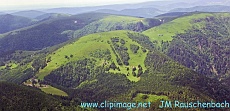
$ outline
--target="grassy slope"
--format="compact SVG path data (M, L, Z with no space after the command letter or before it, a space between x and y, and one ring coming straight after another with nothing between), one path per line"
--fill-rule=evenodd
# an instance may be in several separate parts
M133 41L126 35L127 31L112 31L110 32L98 33L85 36L76 41L61 48L56 51L50 55L52 61L48 63L47 67L46 67L40 71L37 75L39 79L42 79L47 75L53 70L56 69L62 65L64 65L69 62L71 61L75 61L84 58L90 58L89 54L99 49L104 50L109 49L111 53L111 59L110 64L113 60L118 67L118 63L116 61L116 57L112 50L110 46L111 45L106 42L110 41L111 43L111 38L114 37L118 37L124 39L126 42L125 46L129 48L128 52L130 56L131 59L129 61L130 64L129 67L134 66L138 66L139 64L144 67L144 61L147 53L143 53L139 48L139 50L137 54L133 54L130 50L130 44L135 44L141 47L139 44ZM122 73L127 74L126 66L120 66L120 68ZM136 81L139 79L131 75L127 77L132 81ZM104 60L101 60L97 58L95 58L100 66L102 64ZM73 55L73 57L69 59L65 59L66 54L68 56ZM115 70L110 72L117 72L119 73L120 71ZM143 67L144 71L147 68Z
M68 96L68 94L63 91L56 88L48 85L47 87L40 87L41 90L46 93L56 95L64 96Z
M118 22L122 22L127 23L131 22L131 23L139 21L144 20L144 18L140 18L125 16L120 16L113 15L109 16L99 21L110 22L111 22L111 21L115 23Z
M143 32L143 34L144 34L150 37L151 41L152 41L156 40L161 42L162 40L165 41L171 41L176 34L182 33L186 30L191 29L193 26L198 27L202 27L202 23L197 24L193 24L190 22L194 19L204 18L208 16L212 16L214 14L208 13L202 13L200 14L195 14L190 16L186 16L184 17L178 18L172 21L165 24L161 25L157 27L152 28ZM159 36L160 33L160 35L162 34L163 36Z

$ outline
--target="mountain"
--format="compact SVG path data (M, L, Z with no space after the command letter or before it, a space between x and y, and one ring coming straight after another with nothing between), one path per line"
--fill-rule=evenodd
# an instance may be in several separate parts
M38 50L51 46L64 42L70 39L82 36L86 34L90 34L90 33L107 31L114 30L122 30L120 29L129 30L142 31L157 25L159 25L162 23L158 20L154 19L145 19L132 17L114 16L109 16L109 14L97 13L85 13L87 14L83 14L71 16L65 16L57 18L52 19L48 19L38 23L32 26L18 30L12 31L1 36L3 36L0 40L0 50L3 54L1 55L6 55L3 53L6 53L18 50ZM119 20L114 20L114 18L116 18ZM124 19L123 21L121 20Z
M41 20L51 19L58 18L72 16L68 14L51 13L47 13L36 17L35 19L40 21Z
M122 30L117 31L103 32L88 35L70 42L54 50L47 53L42 53L35 55L31 61L21 66L25 66L31 69L26 71L29 73L36 72L35 76L44 83L49 84L53 86L60 87L64 90L72 90L70 96L75 100L79 100L87 102L100 101L106 100L110 101L114 100L119 101L128 101L132 102L139 101L149 101L153 103L149 109L154 110L159 109L153 106L159 103L161 99L174 100L175 98L178 100L186 100L191 101L199 97L199 101L209 101L213 100L218 101L229 100L228 94L229 90L227 86L222 84L216 79L211 79L188 68L176 62L161 52L154 50L154 45L147 36L137 32ZM155 99L150 99L154 97Z
M17 29L31 25L35 22L31 19L19 16L16 16L8 14L3 14L5 15L0 15L0 27L1 25L0 29L0 33L3 33L11 31Z
M215 5L210 5L212 6L197 6L189 8L179 8L171 10L170 12L193 12L197 11L204 12L230 12L230 6Z
M0 12L0 15L4 15L5 13L4 12Z
M146 4L141 7L144 8L151 8L149 7L153 8L153 7L163 11L168 11L172 12L169 10L177 9L181 9L194 7L199 6L210 6L217 5L226 6L230 6L230 1L228 0L200 0L189 1L179 0L171 0L173 1L168 1L164 2L160 1L156 2L158 1L147 2L142 4ZM173 11L176 12L178 11ZM179 11L182 12L184 11ZM214 11L217 12L219 11ZM167 2L169 3L166 3Z
M69 34L67 29L74 31L75 34L82 32L82 36L77 37L58 45L53 45L40 50L26 51L23 49L16 51L0 58L0 81L9 81L20 84L36 84L33 81L37 80L36 86L40 89L39 84L50 86L57 88L68 93L68 97L60 100L65 107L75 107L69 104L75 104L77 107L81 102L108 101L114 101L133 102L140 101L152 103L148 110L157 110L161 100L167 100L192 101L199 98L199 101L230 101L229 95L230 90L228 86L229 82L228 73L229 54L228 39L229 13L206 13L194 12L180 16L169 22L162 24L159 19L150 19L104 14L92 13L52 19L30 27L42 27L41 29L45 29L44 24L55 26L62 26L57 33L61 32ZM135 30L138 24L142 23L141 27L151 26L149 20L160 24L149 29L141 30ZM113 30L114 26L120 26L127 30ZM54 89L45 92L49 94L54 94ZM134 31L130 30L125 26L131 26ZM72 27L82 23L81 27ZM44 33L49 34L41 30L38 34ZM31 29L29 27L24 31L26 32ZM72 26L72 22L77 23ZM25 87L31 89L35 87ZM116 109L119 110L128 110L126 109ZM84 32L90 30L93 32ZM210 70L214 73L208 73ZM172 110L181 110L175 108Z
M133 16L140 17L151 18L162 13L163 13L163 12L157 9L153 8L138 8L136 9L125 9L120 11L112 10L105 9L103 10L104 9L95 11L98 12L105 13L116 14L120 15Z
M13 15L25 17L30 18L32 19L42 15L46 13L45 12L34 10L25 10L27 11L22 11L11 13Z
M34 18L38 16L42 15L46 13L59 13L75 15L77 14L86 13L97 11L109 10L113 10L113 11L109 13L115 14L117 13L122 14L120 11L125 10L129 10L127 11L132 12L131 10L138 12L140 14L131 13L133 14L131 14L124 12L123 11L123 15L127 15L128 14L131 16L137 16L148 17L152 17L152 15L155 15L159 13L159 11L154 12L152 9L156 9L160 10L160 14L164 13L162 12L167 12L174 9L181 8L189 8L197 6L204 6L221 5L230 6L230 4L229 0L223 0L219 1L213 0L208 0L204 1L200 0L190 1L177 0L174 0L170 1L151 1L139 3L119 4L111 5L97 6L77 7L63 7L47 9L40 9L39 11L33 10L22 11L13 13L10 13L10 14L22 16L30 18ZM141 11L139 10L145 10L140 13ZM148 12L152 12L150 13L146 13Z
M220 79L224 76L229 74L229 70L228 66L229 60L225 58L229 58L229 52L228 54L229 49L228 45L229 37L228 38L229 32L229 17L230 17L229 13L198 13L191 16L187 16L179 18L155 28L150 29L144 32L143 33L149 36L153 42L157 45L156 49L163 52L173 59L199 73L217 77Z
M228 0L207 0L203 1L201 0L197 0L193 2L194 5L199 6L203 6L207 5L205 6L210 5L223 5L230 6L230 1Z
M8 59L12 59L11 56L18 62L14 63L6 62L6 65L1 68L6 68L5 66L12 66L13 71L9 72L8 70L3 71L0 80L8 80L20 83L31 77L35 74L30 68L27 70L22 70L28 68L27 66L23 66L21 62L25 57L29 57L29 59L23 62L28 62L32 60L34 55L36 55L36 51L40 50L45 49L50 46L50 47L66 41L70 40L74 38L78 38L85 35L97 32L102 32L115 30L119 30L123 29L126 30L143 31L147 29L162 24L158 19L149 19L139 18L124 16L120 16L104 14L94 13L89 13L85 14L82 14L74 16L46 20L38 24L25 28L11 32L6 34L0 39L1 47L1 57L6 58L2 61L7 61ZM23 67L18 69L13 69L18 66ZM25 54L20 54L24 51L26 51ZM42 65L44 63L37 63ZM16 51L20 49L22 51ZM24 55L21 58L20 55Z
M94 8L86 7L65 7L67 8L63 7L65 8L56 8L44 10L41 10L47 13L62 13L74 15L84 13L90 12L96 10Z
M151 1L139 3L121 4L110 5L98 6L77 7L63 7L47 9L40 9L39 11L33 10L23 11L12 13L13 14L30 18L35 18L46 13L59 13L75 15L78 14L93 12L97 11L98 12L108 12L112 14L119 14L132 16L151 17L152 17L158 14L162 14L171 10L180 8L189 8L199 6L206 6L219 5L223 5L230 6L229 1L227 0L223 0L219 1L211 0L204 1L200 0L190 1L175 0L173 1ZM137 12L135 13L132 12Z
M229 75L230 68L228 67L229 63L229 59L226 59L230 57L229 51L230 49L228 44L230 39L228 35L230 34L229 28L230 24L229 20L230 16L229 12L224 14L216 14L209 16L204 19L201 19L195 22L201 23L202 21L205 25L201 28L197 28L199 27L189 30L188 30L183 34L177 34L169 47L167 54L168 55L186 66L191 68L197 72L209 75L214 75L218 77L218 78L222 78L222 76ZM182 62L181 58L186 59L186 62ZM174 50L176 46L178 50ZM190 59L188 59L187 57L188 54ZM189 34L190 38L187 38ZM175 45L179 43L181 45ZM177 52L179 51L180 53Z
M133 4L129 4L83 7L72 7L49 9L42 10L27 17L17 16L8 14L3 16L2 21L3 27L10 27L7 32L0 35L0 110L33 110L94 111L104 111L111 110L124 111L128 110L135 111L144 110L142 111L169 110L177 111L188 110L229 110L222 108L188 108L190 109L172 107L163 109L158 106L164 101L181 101L186 108L186 102L219 102L230 101L229 92L230 94L230 67L230 37L230 12L214 12L217 11L228 11L228 4L229 0L209 0L205 1L197 0L192 1L176 0L171 1L155 1ZM81 103L100 103L106 101L108 102L145 103L152 103L146 108L133 108L129 107L123 108L87 108ZM22 27L15 27L18 23ZM24 26L27 20L29 24ZM10 21L7 25L4 21Z
M140 15L144 17L154 17L151 15L155 15L159 13L162 14L162 12L163 12L176 8L186 8L184 7L191 5L185 2L167 1L149 1L149 2L124 4L107 5L101 6L97 6L79 7L67 7L57 8L42 10L41 11L48 13L59 13L76 14L91 12L97 11L98 12L109 11L110 9L110 13L115 14L120 14L134 16L140 16ZM134 12L132 11L140 13L138 14L132 13ZM129 13L130 11L131 13L131 14ZM142 10L144 11L141 11ZM160 10L162 11L159 11Z
M187 2L189 1L183 1L179 2L181 1L175 2L177 1L172 2L174 1L169 2L167 1L169 3L160 2L157 6L154 1L153 2L149 2L148 6L147 3L144 7L143 5L143 8L156 8L165 12L169 12L167 11L177 8L185 8L193 6L197 6L195 5L194 5L190 3Z

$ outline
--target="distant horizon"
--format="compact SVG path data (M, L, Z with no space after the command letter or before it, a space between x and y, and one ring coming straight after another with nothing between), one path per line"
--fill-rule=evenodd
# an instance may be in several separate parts
M19 2L18 2L15 0L1 0L0 3L0 7L1 7L0 11L15 11L32 10L40 10L44 9L57 8L79 7L83 7L100 6L110 5L123 4L133 4L145 2L158 1L173 1L171 0L131 0L125 0L127 1L121 0L110 0L109 2L106 0L99 0L95 1L87 0L82 1L68 0L68 3L64 1L58 1L57 3L57 0L48 0L50 1L44 0L39 0L39 2L34 0L22 0ZM37 4L34 4L35 3Z

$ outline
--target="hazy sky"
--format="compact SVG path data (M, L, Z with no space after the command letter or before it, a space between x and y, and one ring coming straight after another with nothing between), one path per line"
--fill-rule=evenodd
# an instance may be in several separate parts
M68 6L88 6L103 5L112 4L129 3L135 3L149 1L155 1L153 0L0 0L0 10L8 10L21 9L25 9L34 8L32 9L38 8L51 7L49 8L56 6L60 7L61 6L65 7Z

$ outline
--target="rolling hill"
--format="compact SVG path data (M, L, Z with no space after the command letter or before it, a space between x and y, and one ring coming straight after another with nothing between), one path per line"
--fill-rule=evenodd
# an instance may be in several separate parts
M31 19L19 16L16 16L8 14L4 14L0 15L0 26L1 26L0 30L0 34L10 31L24 27L31 25L35 22L36 21L34 21Z
M36 17L35 19L40 21L43 20L43 21L49 19L59 18L71 16L72 15L66 14L52 13L47 13Z
M114 10L105 9L97 10L96 12L106 13L115 14L122 15L131 16L138 17L153 18L155 16L163 13L163 11L161 11L155 8L138 8L134 9L126 9L118 11Z
M12 13L11 14L13 15L20 16L33 19L37 17L45 14L45 12L34 10L27 10L25 11L20 11Z
M163 5L169 5L169 7L171 3L175 3L172 1L148 1L150 2L137 3L129 4L131 3L125 4L118 4L112 5L96 6L79 7L67 7L55 8L44 10L40 10L47 13L61 13L74 14L72 15L83 13L93 12L99 10L111 10L118 11L118 12L122 10L132 10L132 9L136 11L139 11L136 9L147 9L145 8L153 9L157 7L157 8ZM176 5L178 6L174 7L175 8L180 6L182 5ZM164 8L166 7L162 8L163 10L167 10ZM144 12L143 12L143 13L147 14ZM134 16L136 15L131 15ZM135 14L134 12L133 14Z
M98 64L108 64L105 66L109 67L108 63L109 64L114 63L117 67L119 63L119 70L116 66L115 69L110 71L119 73L120 71L126 74L127 73L132 73L128 71L126 71L128 67L129 68L131 69L131 65L136 67L140 64L143 68L143 70L145 70L144 61L145 56L146 58L146 53L141 51L141 46L129 39L126 33L128 32L124 31L111 31L113 32L108 32L100 33L89 35L86 36L81 38L74 43L65 46L59 49L52 54L47 57L51 57L51 60L47 66L43 69L39 71L38 76L38 78L42 79L52 71L67 63L71 61L75 61L80 60L83 58L90 58L91 56L95 58L95 63ZM137 81L139 79L131 75L127 77L131 80ZM130 49L133 44L133 47L137 47L138 49L135 53Z

